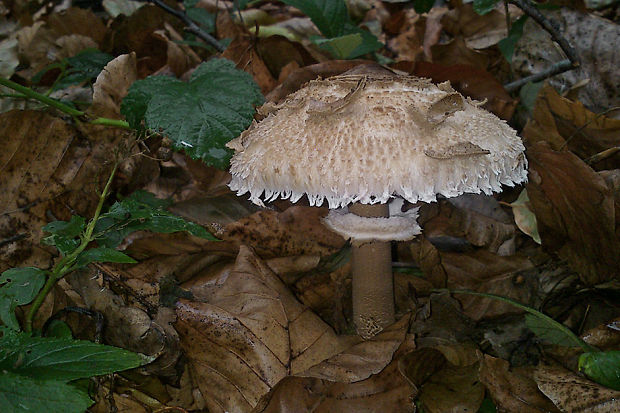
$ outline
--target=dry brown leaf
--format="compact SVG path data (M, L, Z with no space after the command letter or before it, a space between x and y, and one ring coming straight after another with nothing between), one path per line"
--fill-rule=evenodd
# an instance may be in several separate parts
M508 361L490 356L485 354L481 359L479 374L480 381L485 385L491 397L500 411L511 412L529 413L558 412L558 410L552 402L539 391L534 381L531 377L524 369L520 369L521 375L519 372L510 370L510 366Z
M453 412L458 413L473 412L478 410L484 398L484 387L478 378L478 362L469 366L456 367L451 365L444 368L432 375L420 390L419 399L423 407L425 412L434 413Z
M286 75L282 73L284 68L294 63L297 64L297 68L314 64L316 61L300 43L293 42L282 36L270 36L266 38L258 38L257 50L262 59L265 63L274 77L286 79ZM289 67L288 71L293 71Z
M425 239L421 239L411 245L413 255L423 271L436 287L442 287L442 277L448 288L454 289L465 289L500 295L517 301L527 305L533 297L537 284L536 274L532 272L533 265L528 258L516 255L510 256L500 256L484 250L480 250L463 253L443 252L439 251ZM463 312L475 320L522 312L509 304L485 298L467 295L457 295L458 300L463 304Z
M468 48L463 37L457 36L451 42L444 44L437 44L431 47L432 59L433 63L441 64L445 66L452 65L466 65L473 66L480 69L487 69L489 62L489 57L485 54Z
M604 351L610 350L617 350L620 346L620 318L617 318L589 330L582 335L583 340L589 344L598 348Z
M337 383L311 378L287 377L281 381L252 413L329 413L392 412L415 413L416 409L412 399L416 394L394 365L390 365L380 373L360 382L349 384Z
M195 301L181 300L177 306L178 321L176 326L185 352L191 363L193 375L198 378L199 386L211 411L249 411L281 380L288 375L323 378L335 381L350 382L363 380L383 369L404 339L408 324L408 316L391 326L371 340L365 341L356 336L336 336L332 329L309 310L298 302L277 276L246 247L242 246L234 267L208 279L195 278L185 286L190 288Z
M530 163L530 179L527 188L531 204L537 219L539 231L544 247L566 259L579 274L582 281L588 284L596 284L616 278L618 274L618 260L620 256L620 247L615 235L615 221L614 200L610 190L603 179L580 159L569 152L556 152L543 142L531 146L528 150L528 156Z
M620 411L620 391L612 390L603 386L586 379L568 370L558 366L544 366L540 365L537 369L534 376L539 389L557 406L564 412L579 413L614 413Z
M467 65L457 64L443 65L435 63L423 62L417 62L414 67L405 70L417 76L431 78L435 82L440 82L449 81L454 88L461 93L479 101L487 101L482 107L494 113L499 117L505 120L511 119L517 104L517 101L513 99L493 75L482 68Z
M549 79L549 83L563 94L567 92L595 112L600 112L620 105L620 73L617 69L617 40L620 35L620 26L612 21L599 17L592 13L586 13L563 8L554 11L548 10L543 13L557 25L559 31L575 50L580 59L580 65L577 69L564 72ZM566 58L564 54L551 39L549 34L530 18L524 26L523 36L517 44L513 58L513 67L523 76L539 72Z
M233 61L239 69L244 70L252 75L253 78L259 86L263 94L266 94L275 88L277 83L257 51L255 46L255 42L249 33L243 26L235 24L230 17L229 13L221 13L217 15L216 25L219 38L232 37L232 40L221 56Z
M107 29L101 20L92 10L81 8L73 7L58 13L53 13L46 17L47 26L59 36L68 35L80 35L92 38L96 45L101 45L106 34Z
M221 236L223 240L239 242L256 248L259 255L268 257L279 256L310 255L319 255L323 256L332 254L344 246L345 240L338 235L328 230L322 223L322 218L327 214L327 209L301 206L293 206L280 213L268 210L264 210L225 226Z
M327 413L392 412L415 413L416 409L413 402L416 392L399 369L400 359L414 349L415 345L413 336L409 334L396 353L393 361L381 372L361 381L353 383L338 383L312 378L286 377L267 395L260 401L252 413Z
M567 148L585 160L602 151L620 146L620 120L594 113L585 108L581 102L570 100L560 96L551 86L546 85L539 92L533 113L533 119L528 122L522 134L530 144L541 141L547 141L555 151ZM611 169L620 168L620 157L616 155L605 161L595 164L596 168Z
M93 102L88 112L96 116L117 119L121 119L120 110L120 105L123 99L126 95L130 86L137 78L136 56L135 53L132 53L118 56L109 62L98 76L93 86Z

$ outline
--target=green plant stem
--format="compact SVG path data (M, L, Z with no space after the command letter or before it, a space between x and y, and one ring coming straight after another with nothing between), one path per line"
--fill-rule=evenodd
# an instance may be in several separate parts
M70 272L74 270L73 266L78 257L94 239L93 234L95 227L101 213L104 202L108 195L119 163L115 163L101 195L100 195L98 204L92 219L89 222L83 234L80 236L81 240L80 245L70 254L59 260L50 272L45 284L33 302L25 320L25 332L31 332L33 321L35 316L50 290L52 289L56 282Z
M2 77L0 77L0 84L14 90L31 99L37 100L47 105L55 108L76 118L85 118L87 113L71 107L47 96L39 93L29 88ZM98 118L87 120L87 122L93 124L119 127L129 129L130 127L126 121L106 118Z
M458 289L457 290L445 289L432 289L431 292L441 293L462 294L479 296L504 302L521 309L541 319L558 330L562 331L575 345L582 348L586 352L596 352L600 350L588 344L580 338L567 327L550 317L532 308L511 299L498 295Z

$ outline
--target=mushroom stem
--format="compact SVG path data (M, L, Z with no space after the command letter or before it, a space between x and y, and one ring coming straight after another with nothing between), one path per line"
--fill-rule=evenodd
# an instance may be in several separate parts
M393 324L395 319L393 279L391 261L391 242L373 241L353 246L352 255L352 296L354 321L358 334L364 338L370 338L387 326ZM349 212L364 217L389 217L389 209L387 204L367 205L356 203L349 206Z

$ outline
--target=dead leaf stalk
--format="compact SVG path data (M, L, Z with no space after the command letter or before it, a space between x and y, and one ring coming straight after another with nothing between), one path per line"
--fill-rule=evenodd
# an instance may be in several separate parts
M159 7L168 13L182 20L186 25L186 31L195 35L214 48L219 52L223 52L226 48L220 42L208 33L202 30L194 21L189 18L185 12L172 8L160 0L146 0L149 2Z
M552 38L560 47L568 58L556 63L544 71L526 77L504 85L504 88L509 92L517 90L524 85L530 82L536 82L566 71L574 69L580 66L579 58L575 50L560 32L554 22L546 17L528 0L508 0L510 3L514 4L540 25L546 31L550 34Z

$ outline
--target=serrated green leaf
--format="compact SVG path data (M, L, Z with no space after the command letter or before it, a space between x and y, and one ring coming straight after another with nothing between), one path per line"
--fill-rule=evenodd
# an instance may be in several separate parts
M106 64L113 59L113 56L95 49L85 49L74 56L64 59L60 62L51 64L35 75L32 80L35 84L40 81L44 74L54 69L64 69L60 76L62 77L57 79L51 90L58 90L96 78L103 69Z
M494 9L499 0L474 0L473 3L473 8L476 13L480 15L483 15L488 13Z
M21 268L14 268L4 271L0 277L0 320L9 328L18 331L20 327L15 315L16 306L28 304L34 299L45 283L45 272L39 268L31 267L25 267Z
M223 169L227 168L232 152L224 146L230 140L240 134L253 121L254 107L264 101L258 87L249 74L235 68L234 62L224 59L213 59L200 65L194 72L189 82L182 82L176 79L160 76L151 77L134 82L121 106L121 111L132 127L138 128L143 118L146 128L164 133L171 139L175 148L184 151L193 158L200 159L209 164Z
M324 36L330 38L335 38L347 34L345 31L345 24L350 23L348 12L344 0L282 0L282 2L297 8L310 18Z
M596 382L612 389L620 390L620 351L607 351L603 352L588 352L584 353L580 356L578 365L580 371L587 375L591 379Z
M73 215L69 221L55 221L48 224L42 228L45 232L49 232L51 235L41 239L44 244L55 246L63 255L67 255L74 250L80 244L80 240L77 238L85 228L86 224L84 217Z
M425 13L431 10L434 4L435 4L435 0L415 0L414 3L414 10L418 13Z
M185 231L195 236L210 240L218 240L204 228L192 222L188 221L169 212L164 208L171 203L167 200L158 199L146 191L136 191L132 195L113 205L107 213L102 214L95 227L95 231L99 245L111 248L118 246L126 236L133 232L141 230L149 230L155 232L168 233Z
M498 47L507 61L511 63L515 48L517 43L523 35L523 28L525 23L527 19L527 14L517 19L512 25L508 37L503 39L498 42Z
M18 333L11 335L5 335L0 338L0 369L42 380L50 380L67 381L115 372L137 367L151 361L151 358L123 349L87 341L64 338L32 337L25 333Z
M66 383L59 381L45 381L22 376L8 371L0 371L0 411L9 413L30 412L63 413L83 413L93 402L85 391Z
M84 267L92 262L103 262L126 263L136 263L137 261L125 254L112 248L102 247L82 251L78 256L75 264L76 268Z
M543 319L532 314L525 314L525 325L539 338L549 343L564 346L570 346L574 345L574 341L572 337L570 337L563 331L556 328L552 324L548 323Z

